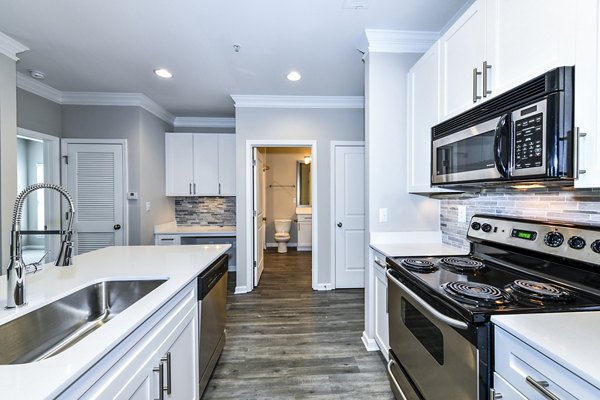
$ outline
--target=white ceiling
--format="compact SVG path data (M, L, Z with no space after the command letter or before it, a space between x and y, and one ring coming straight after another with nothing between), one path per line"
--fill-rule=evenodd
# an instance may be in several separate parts
M176 116L230 117L235 114L230 94L328 96L348 96L363 95L363 62L357 49L365 28L378 29L440 31L468 0L369 0L367 10L342 9L343 0L87 0L6 0L0 2L0 30L31 49L19 55L18 71L27 73L29 69L42 70L47 76L44 83L62 91L143 93ZM167 67L175 76L170 80L162 80L151 72L157 67ZM288 82L284 76L292 69L298 70L304 78L298 82ZM239 54L233 51L233 44L242 45Z

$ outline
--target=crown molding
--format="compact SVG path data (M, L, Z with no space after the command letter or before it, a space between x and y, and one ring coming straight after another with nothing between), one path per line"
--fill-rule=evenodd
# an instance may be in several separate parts
M174 122L174 127L191 128L198 128L202 127L211 128L235 128L235 118L222 118L200 117L175 117Z
M39 96L56 103L62 104L62 100L63 92L60 91L50 86L32 78L20 72L17 72L16 79L17 83L17 87L24 90Z
M366 51L371 52L394 53L425 53L440 37L440 32L420 31L399 31L391 30L365 29L366 47Z
M15 40L9 36L1 32L0 33L0 54L3 54L8 57L15 61L19 60L16 54L29 50L28 47Z
M364 109L364 96L291 96L269 95L231 95L236 108L317 108L330 109L334 108L349 109Z

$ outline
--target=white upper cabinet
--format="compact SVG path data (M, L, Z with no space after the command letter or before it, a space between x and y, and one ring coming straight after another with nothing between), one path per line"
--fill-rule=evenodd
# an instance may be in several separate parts
M486 53L486 35L485 29L486 19L486 0L477 0L439 40L441 59L441 69L440 116L442 120L459 113L471 107L483 97L482 91L483 87L482 68Z
M431 128L439 122L439 66L440 62L439 51L440 47L438 42L410 69L408 83L408 144L407 148L408 172L408 192L413 193L432 193L446 190L431 187Z
M556 67L575 65L575 51L574 40L576 21L574 17L575 6L568 6L565 0L487 0L486 35L488 39L486 59L490 65L490 84L493 88L492 95L496 95L521 84Z
M230 134L166 133L166 196L235 196L235 135Z

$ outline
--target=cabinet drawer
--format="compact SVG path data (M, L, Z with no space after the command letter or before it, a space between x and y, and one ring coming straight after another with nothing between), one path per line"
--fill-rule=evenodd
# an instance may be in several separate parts
M155 245L179 245L181 244L180 237L179 235L155 235Z
M518 391L529 399L547 400L527 379L529 377L538 382L543 381L547 383L546 389L563 400L570 399L583 399L600 398L600 391L590 384L556 362L514 336L495 326L495 347L494 351L495 357L495 372L503 378Z
M301 214L297 216L298 223L299 222L312 222L312 215Z

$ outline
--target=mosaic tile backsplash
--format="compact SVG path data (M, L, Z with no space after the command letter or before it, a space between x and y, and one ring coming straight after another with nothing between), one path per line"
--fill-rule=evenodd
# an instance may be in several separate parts
M467 221L475 214L480 213L527 218L533 220L570 222L580 224L600 226L600 189L577 190L542 189L534 192L495 192L479 193L476 198L464 199L442 199L440 205L441 229L444 243L467 249L469 245L466 236L469 223L457 222L458 210L457 206L462 205L466 206L467 212Z
M175 200L175 211L176 223L179 225L219 225L236 226L236 197L177 197Z

